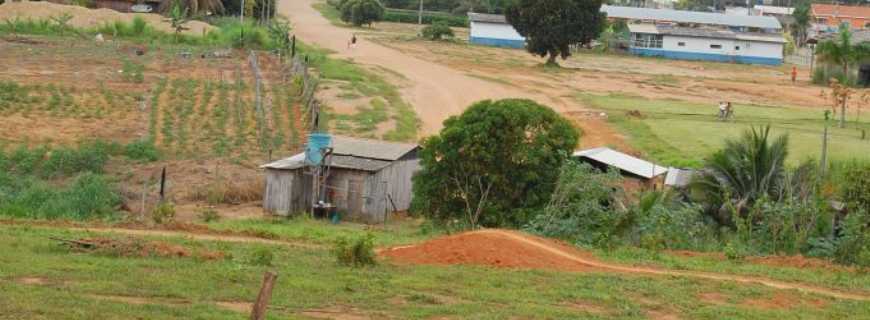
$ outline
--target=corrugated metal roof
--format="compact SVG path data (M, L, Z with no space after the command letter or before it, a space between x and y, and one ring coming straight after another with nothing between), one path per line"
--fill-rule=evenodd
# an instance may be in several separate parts
M331 167L368 171L378 171L388 166L392 163L391 161L363 158L352 156L338 155L334 155L328 160Z
M397 160L420 146L415 144L402 143L356 138L341 136L333 136L332 146L333 150L333 154L340 155L347 155L366 158L385 160L392 161Z
M688 185L696 171L689 169L682 169L670 167L668 170L665 180L665 185L673 186L678 187L684 187Z
M475 22L498 23L506 24L507 22L505 16L501 15L493 14L488 14L480 13L468 12L469 21Z
M629 24L629 31L633 33L642 33L671 35L689 37L709 38L714 39L731 39L753 41L779 43L786 43L781 34L763 33L741 32L735 32L730 30L718 29L693 28L685 27L667 26L648 24Z
M590 159L619 169L630 173L639 176L649 179L667 172L667 168L611 149L604 147L590 149L575 152L572 156Z
M665 9L656 9L602 5L601 10L607 13L608 18L616 18L640 20L667 21L681 23L691 23L728 26L735 27L750 27L768 29L781 29L782 27L777 18L766 16L751 16L729 15L718 13L688 11Z
M301 168L305 166L304 159L305 161L305 153L300 153L290 157L279 160L266 164L260 166L260 168L280 169L285 170L291 170Z

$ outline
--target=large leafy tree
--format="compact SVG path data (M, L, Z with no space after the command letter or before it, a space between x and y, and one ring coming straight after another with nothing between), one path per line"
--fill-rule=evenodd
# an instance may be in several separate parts
M577 44L587 44L600 35L605 19L605 15L599 11L603 0L518 0L506 8L506 19L520 34L526 38L526 47L529 52L543 57L548 56L547 64L555 66L556 58L560 56L564 59L571 55L570 46Z
M788 136L780 136L774 139L770 137L770 126L761 128L753 128L742 135L739 139L726 141L725 147L715 153L705 162L704 168L692 181L690 185L694 199L708 206L708 210L721 225L732 225L732 212L743 213L758 200L764 198L779 200L783 193L786 171L784 163L788 153Z
M370 27L372 23L383 19L385 12L384 6L377 0L346 0L341 2L339 8L341 12L341 20L356 26L369 25Z
M470 226L519 226L527 222L532 208L540 208L547 203L558 178L560 168L578 142L579 135L570 122L547 107L529 100L517 99L507 99L496 101L485 100L474 104L461 115L447 119L439 135L424 140L421 155L423 169L414 179L414 209L439 221L460 220Z

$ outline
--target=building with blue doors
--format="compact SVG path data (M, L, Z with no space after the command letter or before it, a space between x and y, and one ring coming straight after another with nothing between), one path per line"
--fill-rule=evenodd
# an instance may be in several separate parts
M681 27L673 25L631 24L629 28L631 36L629 46L629 51L637 55L689 60L702 60L753 64L776 65L782 64L784 39L781 34L775 33L747 32L735 31L728 29L714 29Z
M508 23L503 15L485 14L468 12L470 31L469 42L473 44L514 48L525 48L525 38L522 36Z

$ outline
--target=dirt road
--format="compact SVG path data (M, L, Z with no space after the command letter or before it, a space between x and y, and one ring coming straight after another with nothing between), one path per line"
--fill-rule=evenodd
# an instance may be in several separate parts
M406 78L407 83L400 87L403 98L413 105L422 122L422 136L437 133L446 117L460 113L473 102L486 99L519 98L529 98L550 105L559 111L560 106L551 104L548 98L523 92L506 86L470 77L461 72L442 65L419 59L361 38L355 49L347 49L347 43L352 36L353 30L334 26L311 6L317 0L279 0L278 13L287 16L293 25L293 32L305 42L311 43L337 52L336 57L351 59L357 63L379 66L397 72Z
M551 253L590 267L627 273L660 275L686 277L720 281L727 281L758 284L778 289L790 289L837 298L865 301L870 301L869 295L841 292L825 288L762 278L710 273L672 270L626 266L610 264L579 256L545 242L514 232L499 230L483 230L477 232L490 233L496 233L502 236L533 246Z

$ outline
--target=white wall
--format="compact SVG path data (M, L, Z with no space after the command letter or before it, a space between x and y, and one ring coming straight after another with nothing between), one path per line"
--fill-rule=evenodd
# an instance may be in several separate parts
M526 39L516 32L516 31L511 25L507 24L476 22L472 21L470 25L471 29L470 34L471 37L485 38L509 40L518 40L523 41Z
M782 44L765 42L724 39L714 39L665 35L663 39L663 49L671 51L698 53L733 55L772 58L782 58ZM721 49L714 49L709 46L715 44L721 45ZM683 42L685 46L679 46L679 42ZM740 50L735 50L738 45Z

